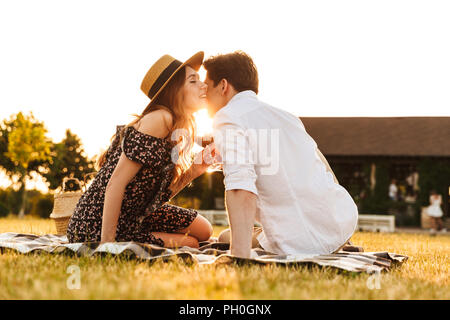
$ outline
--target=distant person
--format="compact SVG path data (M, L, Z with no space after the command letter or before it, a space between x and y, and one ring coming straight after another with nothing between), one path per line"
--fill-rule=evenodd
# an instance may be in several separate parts
M442 208L441 210L442 199L441 195L436 192L435 190L431 190L430 192L430 196L429 198L430 204L427 209L427 214L431 217L433 224L433 228L429 231L434 232L435 230L439 231L446 232L446 229L444 228L442 219L443 213Z
M328 163L298 117L261 101L258 97L258 73L252 59L242 51L212 57L203 62L207 72L205 82L208 86L207 96L209 115L214 115L213 124L215 145L222 159L226 197L226 206L230 223L231 237L231 254L246 258L251 256L251 248L257 245L267 251L279 254L299 254L310 255L329 254L337 251L345 245L356 229L358 216L357 206L348 192L338 182ZM259 222L262 228L253 229L255 221Z
M389 198L394 201L397 201L398 199L398 188L396 184L396 180L392 178L391 183L389 186Z
M130 124L117 126L117 130L107 151L100 156L97 165L100 169L89 188L80 199L69 222L67 233L69 242L101 242L132 241L168 247L179 247L183 246L198 247L198 242L208 240L212 232L212 225L195 210L174 206L166 202L175 195L194 179L204 173L208 167L203 157L203 153L197 154L198 161L191 165L191 154L195 121L193 113L205 107L207 86L199 78L198 72L203 60L203 52L199 52L183 63L166 54L153 64L142 81L141 89L151 100L147 107ZM189 134L180 137L174 142L172 134L178 129ZM176 152L176 161L173 160L173 148ZM206 148L206 152L215 146L211 145Z
M414 183L415 178L414 173L411 173L411 174L407 176L405 180L406 180L406 195L411 198L413 195L414 197Z

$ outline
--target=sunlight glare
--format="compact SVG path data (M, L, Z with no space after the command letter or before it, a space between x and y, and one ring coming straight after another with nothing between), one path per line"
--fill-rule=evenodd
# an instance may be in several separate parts
M197 135L202 137L207 135L211 135L213 131L212 123L212 119L210 118L206 109L202 109L194 113L196 124Z

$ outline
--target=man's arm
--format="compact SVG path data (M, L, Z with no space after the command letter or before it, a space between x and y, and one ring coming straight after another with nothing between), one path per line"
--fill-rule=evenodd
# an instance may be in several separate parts
M327 169L327 171L331 172L331 173L336 184L340 184L339 183L337 179L328 162L319 149L317 147L317 153L319 157L325 165Z
M237 190L230 190L226 191L226 205L230 224L231 236L230 246L231 254L239 257L250 258L250 252L251 252L253 228L256 210L256 195L253 193L246 190L239 189Z
M245 258L250 258L254 220L255 218L258 192L256 186L257 175L255 171L255 165L251 156L257 154L257 150L250 150L255 145L250 143L249 137L246 133L245 125L241 124L239 118L222 113L220 116L215 118L214 127L214 139L218 153L222 156L225 190L225 200L229 218L231 234L230 240L231 244L231 254Z

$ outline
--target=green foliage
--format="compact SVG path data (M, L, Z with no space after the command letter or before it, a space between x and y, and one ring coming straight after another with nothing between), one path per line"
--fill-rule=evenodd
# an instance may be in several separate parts
M0 126L0 166L6 171L7 175L11 177L15 175L23 175L23 167L18 165L17 161L14 161L6 154L15 153L17 148L19 154L21 149L20 141L21 137L16 133L18 129L20 133L25 131L33 133L31 136L22 138L26 141L31 141L36 139L36 135L41 135L46 132L43 123L37 121L32 114L28 116L24 116L22 113L11 116L9 120L4 119ZM27 171L30 172L35 171L40 173L44 165L45 167L46 160L38 159L35 154L27 158L30 160L27 164ZM38 149L45 152L50 142L46 137L45 139ZM13 135L14 145L10 148L10 136ZM42 158L48 159L48 154Z
M450 184L450 162L447 160L443 160L427 158L419 162L418 166L419 180L419 190L420 188L419 197L417 203L419 211L420 206L429 206L429 199L430 191L434 189L437 192L443 196L448 193L448 189Z
M192 181L192 183L181 191L175 198L200 198L200 209L207 210L214 209L215 205L214 198L217 197L223 197L224 195L223 174L220 172L215 172L209 173L207 172L199 177Z
M36 172L46 178L50 185L50 189L56 189L61 185L64 177L74 177L82 181L86 174L94 172L94 162L88 159L82 147L80 139L67 129L65 138L59 143L55 144L45 136L47 132L43 123L36 120L32 113L25 115L21 112L0 123L0 167L4 169L11 180L15 177L19 191L10 189L0 192L0 201L9 212L21 215L25 212L47 217L51 211L50 204L53 199L42 198L31 191L25 191L25 178L30 176L31 172ZM67 183L66 190L70 191L79 189L78 185L72 180ZM87 183L92 176L88 176Z
M18 191L16 191L11 187L4 190L0 188L0 202L3 203L10 213L16 214L19 212L22 202L21 193Z
M14 124L14 130L10 132L8 139L8 147L7 151L4 155L10 159L19 169L23 175L28 175L29 164L35 161L45 161L50 159L50 152L51 142L45 135L47 131L42 123L37 121L32 114L24 116L20 111L13 120Z
M86 174L94 172L94 161L88 159L85 153L80 140L78 136L67 129L65 138L59 143L54 144L52 147L52 157L48 165L49 169L47 173L42 174L50 184L49 188L54 190L55 189L62 185L63 177L73 177L83 181L83 179ZM66 191L74 191L79 189L79 186L73 181L68 181L66 187Z
M44 218L49 218L50 215L52 211L53 207L54 200L52 195L46 194L48 195L43 195L38 199L36 207L36 213L39 217Z
M27 193L25 189L25 178L30 176L32 171L36 171L40 173L39 168L40 164L44 163L50 159L50 150L52 143L46 136L47 131L43 123L36 120L32 113L25 115L20 112L16 115L12 115L10 121L4 121L2 125L2 141L1 146L6 150L2 150L2 155L0 165L2 165L10 176L18 176L22 201L21 208L18 215L23 216L25 211L26 199ZM4 139L7 139L5 143Z
M9 210L7 206L1 202L0 203L0 217L5 217L9 214Z
M375 175L376 183L374 189L370 191L367 195L361 202L361 209L362 213L373 214L388 214L388 210L390 206L391 202L388 195L390 181L389 176L388 166L387 162L382 160L375 161L376 168Z
M428 199L430 191L433 189L442 195L448 192L448 188L450 183L450 165L449 161L443 161L427 159L422 161L421 161L418 167L419 177L419 187L421 191L421 197L419 198L421 205L429 205Z
M44 194L37 190L28 190L26 199L25 204L25 211L31 215L35 215L44 218L48 218L53 208L53 194ZM10 213L17 214L20 210L22 203L21 191L19 190L17 191L12 188L8 188L6 189L0 189L0 216L2 216L2 210L6 210L6 215ZM5 207L2 209L1 206Z
M218 171L219 172L215 172L211 173L212 177L212 181L213 195L215 197L224 197L225 189L224 182L223 184L224 177L222 172Z

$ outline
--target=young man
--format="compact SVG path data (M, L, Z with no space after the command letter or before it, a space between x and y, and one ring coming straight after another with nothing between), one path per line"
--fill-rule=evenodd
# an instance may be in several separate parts
M215 144L218 152L222 155L226 202L231 232L231 254L246 258L250 257L253 226L256 219L263 227L256 238L263 249L277 254L302 254L311 255L332 253L339 249L350 239L357 225L357 208L352 198L344 188L340 186L326 160L317 148L317 144L307 133L300 119L289 113L266 104L258 99L258 72L252 60L246 53L238 52L211 57L203 63L207 73L205 81L208 86L207 96L210 116L214 115L213 123Z

